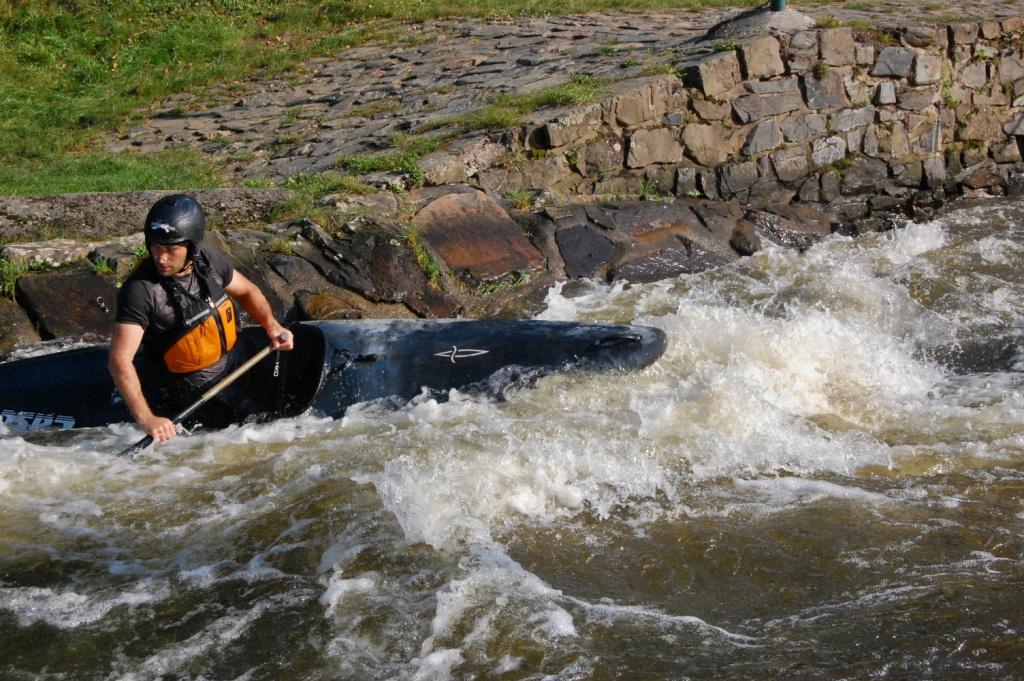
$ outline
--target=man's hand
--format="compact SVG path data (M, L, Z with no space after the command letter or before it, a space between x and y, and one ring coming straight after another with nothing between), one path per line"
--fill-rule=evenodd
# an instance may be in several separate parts
M273 348L273 349L289 351L293 349L294 345L294 337L292 333L275 321L266 328L266 332Z
M171 439L176 436L176 429L174 423L168 418L155 415L138 424L155 442L163 442Z

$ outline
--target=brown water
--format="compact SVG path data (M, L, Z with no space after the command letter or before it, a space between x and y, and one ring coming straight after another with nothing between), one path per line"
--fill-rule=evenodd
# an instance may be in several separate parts
M398 411L365 405L338 422L306 418L183 438L129 462L112 455L139 435L125 425L46 445L10 436L0 440L0 679L1024 679L1024 531L1024 360L1020 303L1024 280L1024 210L1010 202L963 207L939 221L853 241L837 237L802 254L772 250L716 272L637 287L593 285L571 298L552 290L545 318L649 322L669 332L670 348L658 363L639 375L551 377L498 403L459 394L444 404L425 397Z

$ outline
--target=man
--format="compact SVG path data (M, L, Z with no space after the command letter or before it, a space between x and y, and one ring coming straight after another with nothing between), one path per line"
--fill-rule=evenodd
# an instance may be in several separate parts
M230 296L238 300L250 317L262 326L275 350L292 350L293 336L276 320L264 295L249 279L233 269L223 255L202 243L206 220L200 203L188 196L178 193L158 200L149 211L144 226L145 242L149 255L125 281L119 294L115 328L110 348L108 366L116 386L137 424L158 443L175 437L175 426L169 417L155 413L145 394L133 361L139 346L144 347L145 379L157 381L159 389L145 392L160 395L156 400L157 412L182 409L246 358L237 343L236 315Z

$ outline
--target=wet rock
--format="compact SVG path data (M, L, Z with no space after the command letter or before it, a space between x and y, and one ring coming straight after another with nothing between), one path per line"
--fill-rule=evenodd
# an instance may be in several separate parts
M17 347L37 342L41 339L26 313L18 304L5 298L0 298L0 361L7 357L11 351Z
M118 291L114 279L96 274L87 265L74 265L59 271L50 273L30 273L19 278L16 285L16 298L37 326L41 337L45 339L64 338L88 339L97 341L109 339L114 325Z
M643 283L657 281L685 274L700 272L726 264L728 261L703 248L686 238L680 238L680 246L676 248L668 248L620 263L609 274L609 280L625 280L630 282Z
M482 192L442 196L417 213L412 222L420 239L440 261L442 265L466 280L472 286L538 270L544 265L541 255L499 204Z
M740 219L736 224L728 244L741 256L747 256L752 255L762 249L760 240L757 235L753 223L745 219Z
M849 168L843 170L841 187L844 194L855 194L876 191L884 184L888 177L888 166L884 161L864 157L855 159Z
M571 278L594 277L611 259L616 249L610 239L591 226L577 225L558 230L555 236L564 264L566 276Z

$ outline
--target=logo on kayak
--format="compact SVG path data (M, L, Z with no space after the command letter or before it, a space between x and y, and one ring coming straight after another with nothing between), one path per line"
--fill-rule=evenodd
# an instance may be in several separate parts
M450 349L437 353L434 356L443 357L449 359L452 363L456 363L456 359L465 359L490 353L486 350L466 348L459 348L453 345Z
M75 418L70 416L29 412L18 412L11 410L1 410L0 415L0 421L12 432L30 431L53 427L64 429L71 429L75 423Z

